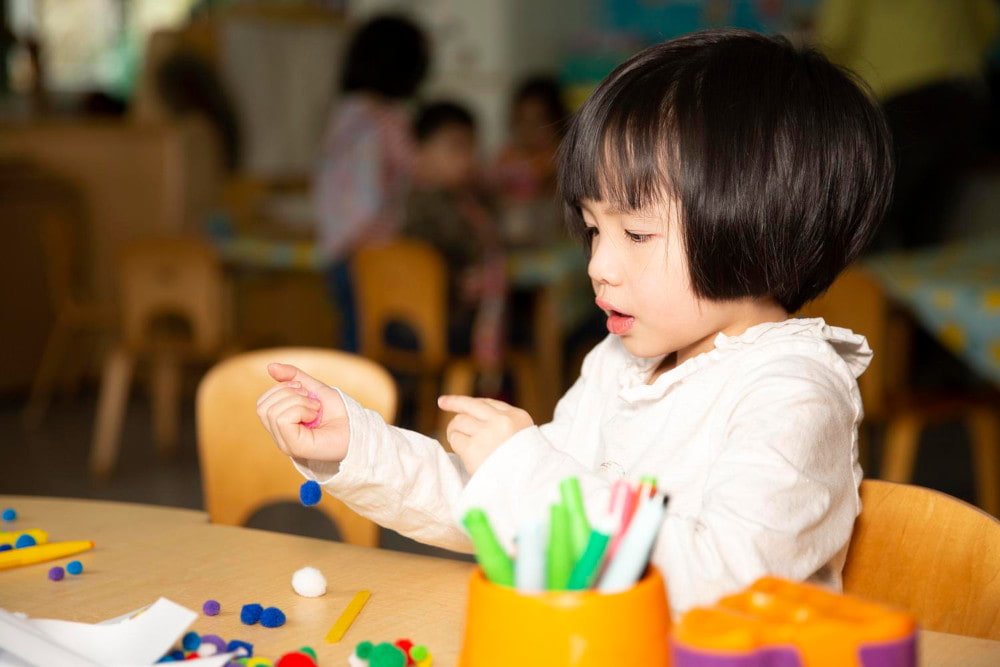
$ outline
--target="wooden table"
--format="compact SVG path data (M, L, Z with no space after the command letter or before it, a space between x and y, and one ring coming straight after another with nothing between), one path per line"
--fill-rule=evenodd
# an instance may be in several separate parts
M0 508L13 507L19 512L16 523L3 525L5 530L35 528L47 529L51 540L93 539L98 547L77 557L85 566L84 574L52 583L45 575L52 564L65 564L67 559L0 572L0 607L32 616L91 622L115 617L164 597L200 612L205 599L217 599L223 610L219 617L200 616L191 629L254 643L257 653L273 658L306 644L315 648L322 666L345 665L354 646L362 640L391 641L405 637L428 646L440 667L455 665L460 647L469 564L459 562L255 530L209 524L205 512L102 501L0 495ZM1000 642L922 631L920 665L993 666L1000 664ZM341 643L327 645L322 639L355 592L366 588L372 592L370 600ZM290 589L291 574L307 564L321 569L328 580L328 594L316 599L301 598ZM240 606L251 602L282 608L289 620L277 630L240 624Z

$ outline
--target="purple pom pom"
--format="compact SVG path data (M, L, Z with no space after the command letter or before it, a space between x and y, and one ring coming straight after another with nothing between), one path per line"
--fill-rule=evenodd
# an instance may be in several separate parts
M317 482L310 480L302 484L300 488L300 497L301 503L305 506L314 506L320 502L322 495L321 487Z
M279 609L275 607L270 607L263 610L260 620L261 624L265 627L272 628L279 627L285 623L286 618L283 612Z
M59 566L56 566L51 568L48 572L48 578L53 581L59 581L63 579L65 575L65 572L63 568Z
M215 616L219 614L221 609L221 605L218 601L209 599L203 605L203 614L210 616Z

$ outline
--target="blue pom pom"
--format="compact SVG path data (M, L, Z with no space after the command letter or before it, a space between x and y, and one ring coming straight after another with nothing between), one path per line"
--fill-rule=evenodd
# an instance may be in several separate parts
M0 543L0 552L1 552L14 549L10 543Z
M17 539L15 543L15 548L19 548L17 549L28 547L35 546L37 543L35 538L29 534L21 534Z
M265 627L272 628L279 627L285 623L286 618L283 612L279 609L275 607L270 607L263 610L260 620L261 624Z
M301 503L305 506L313 506L319 503L322 497L322 493L320 485L316 482L311 480L302 484L300 488L300 497Z
M221 609L221 606L219 602L215 600L207 600L203 605L203 614L210 616L214 616L218 615Z
M248 625L256 624L261 618L263 610L262 606L259 604L253 603L251 604L247 604L242 607L240 617L242 623Z
M201 638L197 633L192 631L185 634L182 640L182 646L185 651L196 651L201 644Z
M3 510L2 517L4 521L14 521L17 517L16 511L12 508L8 508Z
M243 641L234 639L229 642L226 649L227 652L237 652L237 658L242 657L253 657L253 645Z
M66 565L66 570L69 574L73 575L77 575L81 574L83 570L83 566L81 562L75 559Z

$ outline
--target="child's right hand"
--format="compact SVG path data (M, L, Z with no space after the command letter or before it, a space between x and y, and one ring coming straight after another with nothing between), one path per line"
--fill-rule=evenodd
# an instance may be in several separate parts
M349 421L343 400L338 392L293 366L279 363L273 363L268 365L268 372L279 384L265 392L257 401L257 414L264 426L272 436L280 450L288 456L315 460L339 462L346 457L350 438ZM322 407L321 422L311 428L306 426L320 415ZM316 397L311 399L310 392Z

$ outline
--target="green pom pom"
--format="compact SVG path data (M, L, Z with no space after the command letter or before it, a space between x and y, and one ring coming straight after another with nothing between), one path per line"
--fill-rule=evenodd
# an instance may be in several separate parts
M425 659L429 653L427 647L423 645L417 645L412 648L410 652L410 657L414 660L419 661Z
M406 655L401 649L389 643L380 643L373 648L369 659L369 667L405 667L406 663Z
M369 658L373 649L373 644L369 641L363 641L357 645L355 649L355 654L360 658L365 659Z
M317 655L314 649L308 646L303 646L303 647L298 648L299 652L309 655L315 662L317 659Z

